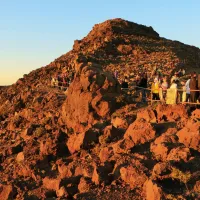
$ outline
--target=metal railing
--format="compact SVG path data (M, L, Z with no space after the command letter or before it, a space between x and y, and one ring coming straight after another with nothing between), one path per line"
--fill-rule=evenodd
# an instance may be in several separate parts
M152 106L153 102L161 102L166 103L166 98L164 98L161 100L157 100L153 99L153 93L151 88L147 88L136 86L131 86L131 88L121 88L122 91L127 91L132 92L134 91L136 96L144 90L149 91L146 94L146 98L145 96L146 102L150 102ZM62 85L67 83L57 81L56 84L53 85L51 81L51 86L53 87L57 87L61 89L62 91L62 89L66 89L69 87ZM183 101L185 102L179 101L180 97L180 96L177 95L176 104L180 103L184 104L199 105L200 105L200 102L189 102ZM177 94L181 92L186 92L186 90L180 89L175 89L177 93ZM200 90L190 90L190 92L200 92ZM163 90L162 88L162 91L166 91L167 94L167 90ZM148 93L149 97L147 95ZM59 84L60 82L60 86ZM137 90L138 89L140 90Z
M148 88L145 88L137 86L132 86L132 88L122 88L123 91L131 91L136 90L136 88L140 90L136 91L139 93L140 92L143 90L145 90L149 92L150 94L150 98L146 97L146 102L151 102L152 105L154 101L155 102L161 102L166 103L167 98L162 98L162 101L161 99L157 100L153 99L153 93L152 89ZM182 99L180 95L181 95L180 93L186 92L186 90L180 89L173 89L177 91L176 100L176 104L180 103L184 104L199 105L200 105L200 102L194 102L188 101L190 102L184 101L180 101L180 99ZM190 90L190 92L200 92L200 90ZM162 92L164 92L166 91L167 94L167 90L163 90L162 88ZM197 99L196 101L198 101Z

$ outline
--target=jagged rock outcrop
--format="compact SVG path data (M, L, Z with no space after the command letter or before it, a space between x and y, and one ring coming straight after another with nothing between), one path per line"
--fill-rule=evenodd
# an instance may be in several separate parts
M75 79L74 80L68 89L67 93L68 97L63 105L62 110L62 115L63 121L68 127L73 129L75 133L84 131L85 129L90 128L96 123L103 119L109 118L115 108L116 101L115 99L120 92L119 84L115 78L109 73L103 71L101 66L90 63L76 63L75 67L76 71Z

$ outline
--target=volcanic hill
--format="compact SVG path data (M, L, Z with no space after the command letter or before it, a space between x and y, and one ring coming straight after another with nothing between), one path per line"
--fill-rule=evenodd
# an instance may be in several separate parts
M119 82L126 74L133 81L137 75L146 72L151 72L155 66L159 67L163 74L171 76L174 71L184 67L186 72L195 71L199 72L200 60L200 52L198 48L162 38L152 27L148 27L120 19L112 19L96 25L88 35L81 40L76 40L72 50L58 58L47 66L33 71L20 79L13 85L0 88L0 200L13 199L83 199L88 200L99 199L144 199L148 200L175 199L200 199L200 109L191 111L189 107L182 105L164 105L160 104L138 108L136 102L124 100ZM61 72L69 73L75 72L74 78L66 92L50 87L51 78ZM117 69L119 73L119 80L114 79L113 73Z

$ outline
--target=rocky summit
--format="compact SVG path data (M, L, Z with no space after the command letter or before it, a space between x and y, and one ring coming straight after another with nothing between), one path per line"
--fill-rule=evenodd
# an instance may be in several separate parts
M151 72L154 67L158 65L163 74L170 75L184 66L187 73L194 71L199 72L200 60L200 50L196 47L163 38L151 27L141 25L121 19L112 19L96 25L88 35L81 40L76 40L72 50L58 58L48 65L31 72L10 86L0 88L0 200L15 199L21 200L26 199L80 199L84 200L143 199L150 200L177 199L184 200L200 198L200 111L181 104L171 105L156 104L139 107L137 103L124 94L120 87L120 83L124 76L129 76L131 82L137 76L145 72ZM70 74L74 73L73 79L66 91L51 86L51 78L60 73ZM118 69L118 81L112 74Z

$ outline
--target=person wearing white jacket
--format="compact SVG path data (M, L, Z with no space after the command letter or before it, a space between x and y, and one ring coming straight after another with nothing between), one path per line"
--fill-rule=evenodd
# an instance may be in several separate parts
M190 85L190 80L189 78L186 82L185 86L186 90L186 101L187 103L190 99L190 90L189 83Z

